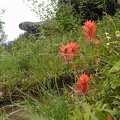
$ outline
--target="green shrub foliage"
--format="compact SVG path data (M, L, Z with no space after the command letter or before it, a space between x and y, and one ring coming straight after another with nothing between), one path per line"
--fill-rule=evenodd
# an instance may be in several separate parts
M78 16L82 19L82 23L83 22L89 19L94 20L96 20L101 19L104 14L114 15L116 11L117 7L118 9L117 1L113 0L98 0L100 1L92 0L59 0L58 4L59 8L59 12L63 13L61 12L65 11L66 13L65 8L65 6L68 5L70 9L68 10L72 10L72 13L73 11L75 15L76 13L80 15ZM69 14L64 14L66 15L62 17L64 17ZM74 7L71 7L72 6Z

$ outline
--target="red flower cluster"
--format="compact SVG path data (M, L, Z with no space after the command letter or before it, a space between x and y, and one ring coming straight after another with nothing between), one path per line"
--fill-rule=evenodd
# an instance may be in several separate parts
M87 20L82 27L83 31L81 32L86 36L85 40L90 43L93 44L97 44L95 45L99 46L100 42L99 40L94 40L94 38L96 30L96 26L94 21L88 20Z
M88 83L90 78L89 77L89 76L84 73L84 74L81 75L81 77L77 78L77 84L78 88L74 91L77 93L81 92L85 94L87 91L89 86Z
M74 59L76 54L80 53L79 52L79 48L78 50L79 46L80 45L75 44L77 43L71 42L66 45L62 45L59 47L60 49L59 55L60 53L62 56L63 61L67 64L69 63L69 61Z
M82 32L86 37L86 41L88 42L92 42L96 31L96 27L94 21L88 20L87 20L82 27L83 28L83 32Z

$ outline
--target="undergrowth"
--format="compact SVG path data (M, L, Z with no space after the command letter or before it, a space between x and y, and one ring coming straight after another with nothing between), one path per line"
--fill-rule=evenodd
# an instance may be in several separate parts
M82 34L82 30L81 26L75 27L69 31L59 32L57 31L48 36L42 36L36 37L31 35L27 38L21 37L15 42L13 44L11 49L6 51L4 47L0 47L0 108L0 119L3 120L69 120L120 120L120 24L119 17L120 13L119 12L113 17L106 15L102 20L95 23L97 27L96 36L95 34L96 39L100 41L99 46L94 46L87 42L86 42L84 34ZM79 47L79 53L76 54L75 58L71 60L66 64L62 58L62 54L59 54L61 44L62 45L66 45L71 42L76 43ZM86 92L82 91L78 93L75 92L78 84L77 79L84 73L90 78L88 90Z

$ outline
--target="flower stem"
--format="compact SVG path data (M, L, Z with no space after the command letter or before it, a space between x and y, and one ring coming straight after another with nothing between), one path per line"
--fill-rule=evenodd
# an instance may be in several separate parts
M91 106L92 104L88 99L86 94L84 94L86 100Z

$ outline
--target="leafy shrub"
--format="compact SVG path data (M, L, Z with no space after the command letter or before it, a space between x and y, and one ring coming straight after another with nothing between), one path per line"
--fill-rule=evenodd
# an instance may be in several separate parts
M64 1L59 3L61 4L58 6L58 10L56 12L56 18L58 22L61 29L65 31L66 30L74 29L74 28L87 20L97 20L102 18L104 14L114 15L116 11L117 7L118 9L117 3L113 0L98 0L100 1L92 0L93 1L87 0L77 0L73 1L71 0L70 2L62 0Z

